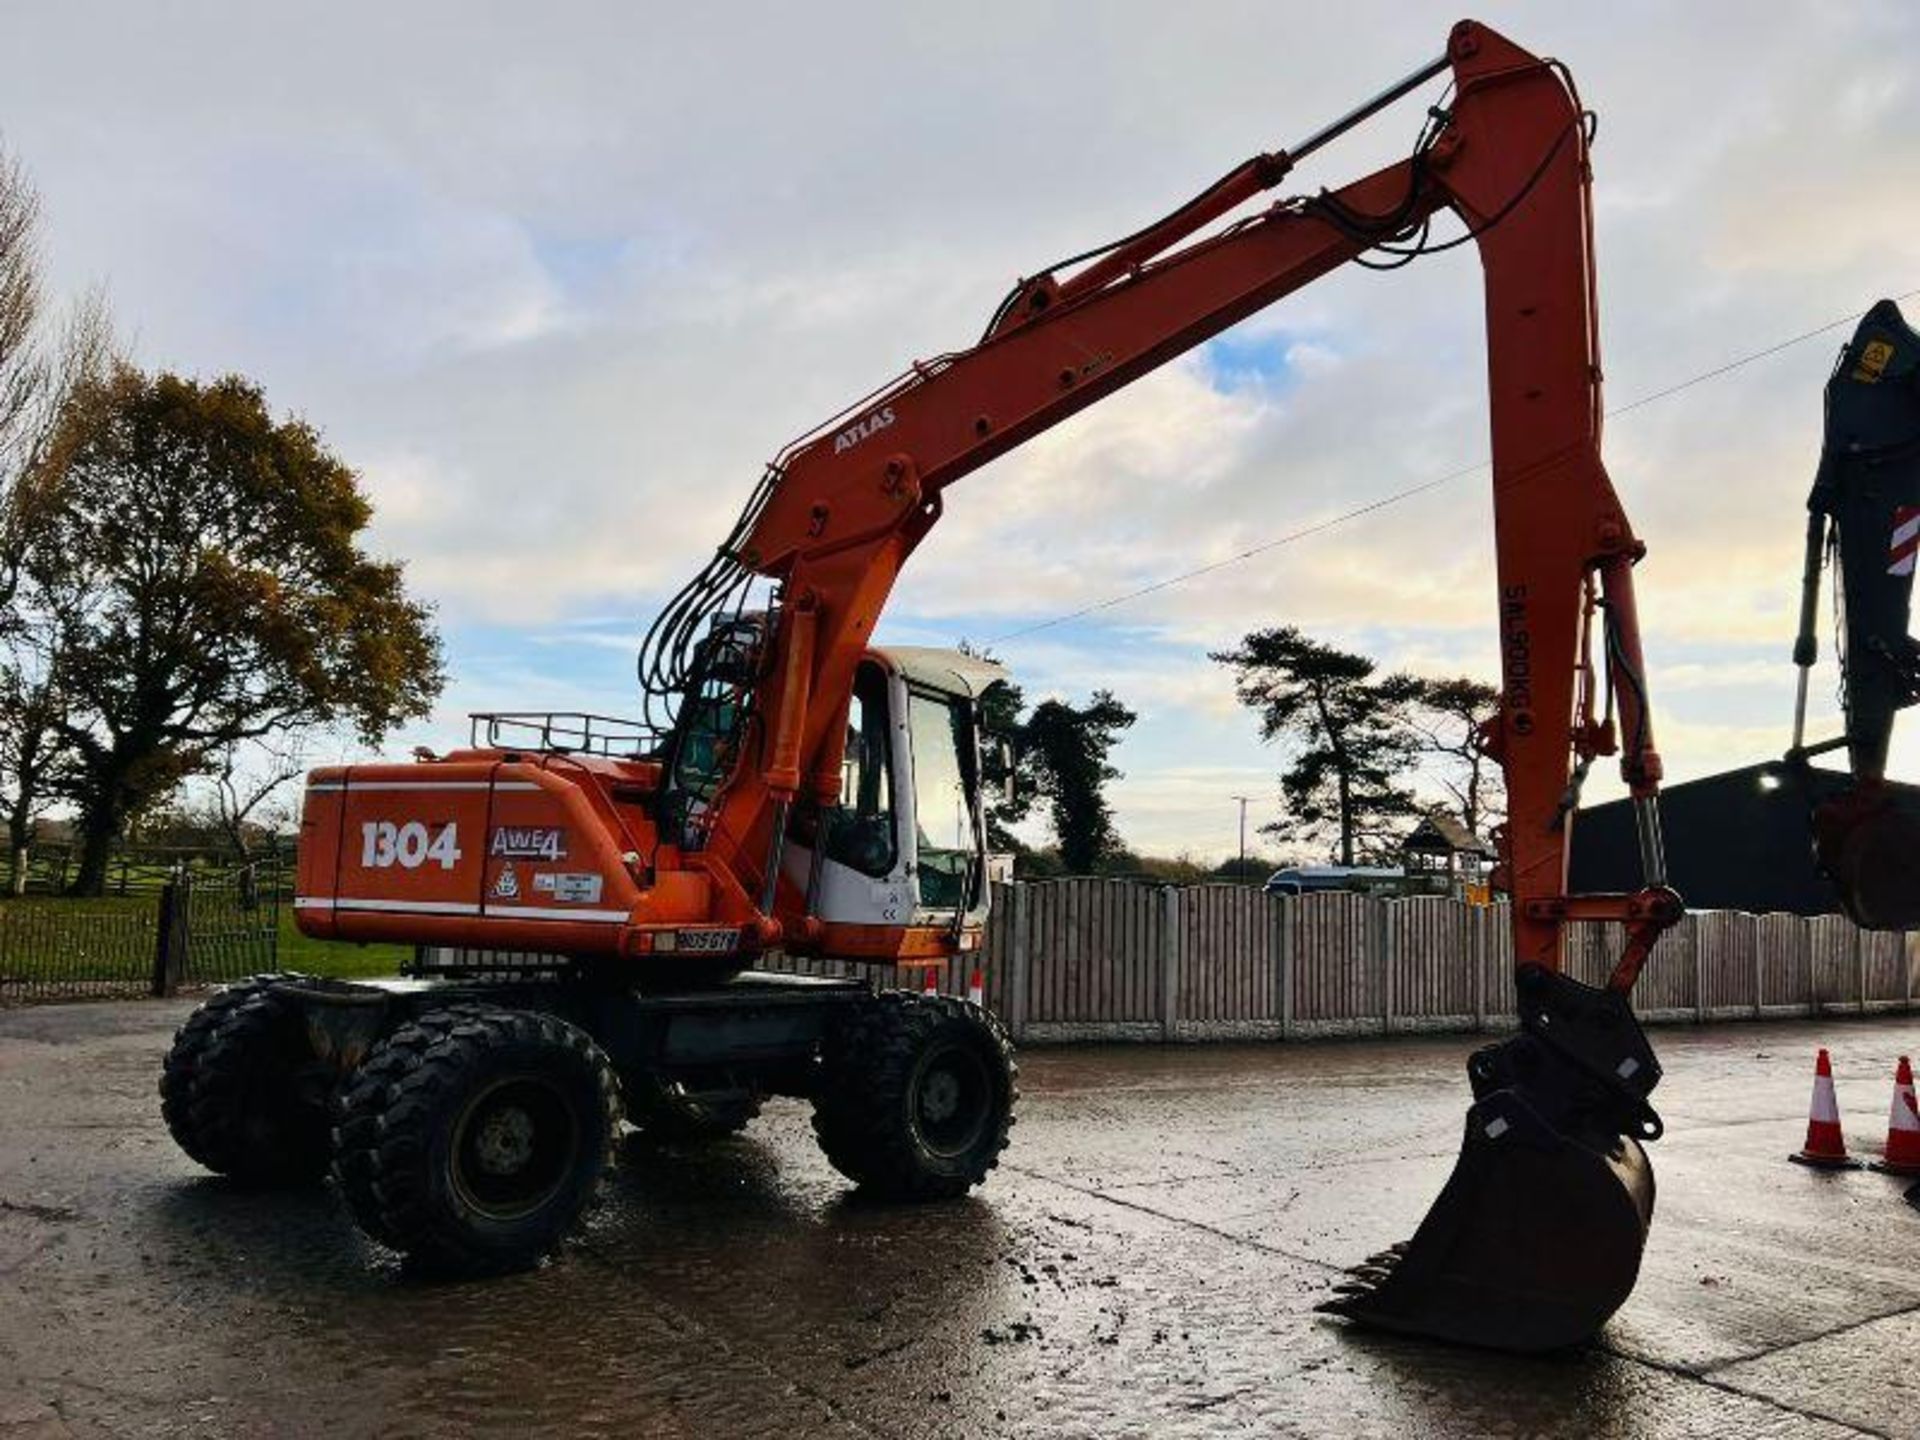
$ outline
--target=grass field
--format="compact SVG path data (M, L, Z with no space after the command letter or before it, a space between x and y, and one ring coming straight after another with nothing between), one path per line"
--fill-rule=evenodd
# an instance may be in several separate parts
M34 969L37 957L53 963L55 956L73 966L72 974L79 975L89 967L79 953L99 947L117 957L126 952L142 963L150 953L151 918L158 912L155 894L77 899L33 896L0 900L0 919L14 914L27 923L16 930L13 944L32 947L12 956L24 969ZM277 963L279 969L340 978L364 978L394 975L411 956L412 948L404 945L338 943L312 940L296 929L291 904L281 903L278 914ZM100 973L126 973L128 960L102 955ZM42 944L49 950L44 958L35 953Z
M412 957L412 947L394 944L360 944L315 940L301 934L294 926L291 907L283 905L280 912L278 955L280 968L317 975L349 979L397 975L400 966Z

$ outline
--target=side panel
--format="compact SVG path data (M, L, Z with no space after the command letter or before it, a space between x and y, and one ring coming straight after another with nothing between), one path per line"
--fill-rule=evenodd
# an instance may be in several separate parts
M606 801L588 788L599 783L583 766L560 771L494 757L408 765L373 765L315 771L310 777L304 813L295 912L301 931L319 938L606 956L636 953L648 928L712 920L713 895L704 875L676 870L643 891L635 881L642 856Z
M385 766L350 770L342 780L340 833L333 895L338 907L398 914L477 914L492 780L484 771L455 777L422 779L417 765L398 780L379 773Z
M585 807L555 803L567 799L532 783L501 782L494 787L487 847L482 862L485 882L479 898L485 915L512 920L624 923L637 899L614 841L591 815L577 813Z
M341 817L345 799L340 783L348 771L342 767L327 767L310 772L304 796L296 862L295 921L301 932L318 939L335 938L333 906L303 903L309 899L331 899L335 890L341 838Z

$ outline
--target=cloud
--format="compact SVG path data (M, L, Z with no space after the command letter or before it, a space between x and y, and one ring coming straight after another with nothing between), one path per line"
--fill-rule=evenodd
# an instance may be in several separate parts
M87 7L41 1L9 19L15 67L0 123L46 193L50 263L67 286L104 279L146 362L253 374L362 470L380 509L374 537L440 609L459 681L435 733L467 702L632 704L619 626L556 644L570 619L648 612L712 551L768 455L910 361L969 343L1012 278L1149 220L1246 155L1293 141L1441 48L1446 23L1410 24L1404 7L1279 8L1247 1L1180 10L1126 0L1087 14L1043 6L762 8L722 23L705 9L583 3L517 13L443 4L133 8L103 26ZM1489 448L1477 262L1465 249L1389 275L1339 272L964 482L898 588L887 631L931 640L999 637L1261 545L1483 458ZM1613 402L1644 396L1920 282L1918 11L1906 4L1735 6L1642 3L1601 10L1490 4L1488 21L1571 64L1602 119L1594 175L1604 351ZM1288 622L1424 673L1493 668L1491 488L1484 472L1200 578L1001 646L1035 694L1110 684L1144 716L1121 748L1120 824L1140 844L1221 850L1220 804L1192 792L1196 757L1254 776L1274 769L1204 654L1258 625ZM1818 449L1819 389L1843 328L1621 417L1608 428L1609 466L1651 551L1639 577L1656 702L1676 772L1756 759L1784 743L1803 497ZM1288 185L1311 193L1403 155L1419 116L1409 105L1311 158Z

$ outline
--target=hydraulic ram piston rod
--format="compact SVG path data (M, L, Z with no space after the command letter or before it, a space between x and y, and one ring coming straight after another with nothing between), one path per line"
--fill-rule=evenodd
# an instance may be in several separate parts
M1292 162L1298 162L1449 68L1451 58L1443 54L1390 86L1282 153Z

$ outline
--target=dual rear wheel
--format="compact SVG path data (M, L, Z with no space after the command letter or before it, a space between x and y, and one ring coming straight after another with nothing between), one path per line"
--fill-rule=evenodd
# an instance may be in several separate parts
M260 977L214 996L182 1026L162 1077L163 1110L176 1140L199 1162L246 1184L311 1184L329 1173L361 1230L426 1273L469 1275L523 1268L551 1253L575 1230L612 1171L623 1112L655 1140L681 1142L735 1133L759 1112L755 1090L692 1091L641 1073L621 1079L607 1054L583 1029L544 1012L460 1000L418 1012L375 1044L360 1065L337 1083L311 1053L299 1004L277 991L283 977ZM814 1083L814 1129L828 1160L866 1193L890 1201L950 1200L984 1180L1005 1147L1017 1093L1007 1036L988 1011L956 999L887 991L837 1017L822 1039Z
M476 1275L524 1267L549 1254L576 1228L613 1168L621 1109L618 1083L608 1057L582 1030L548 1014L458 1003L424 1012L389 1035L347 1080L338 1100L332 1174L357 1223L370 1237L403 1253L422 1272Z
M196 1010L177 1033L159 1081L163 1116L177 1144L199 1164L249 1186L276 1187L315 1183L326 1174L330 1156L332 1072L313 1057L299 1011L278 992L284 983L305 979L296 975L259 975L218 992Z

